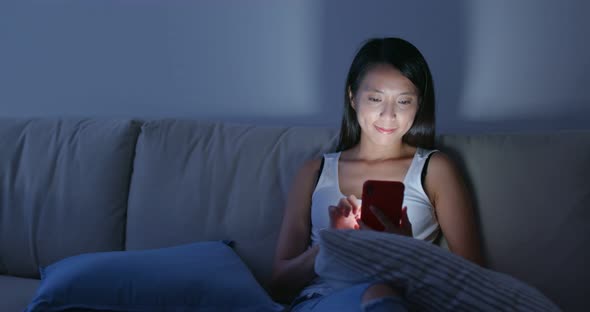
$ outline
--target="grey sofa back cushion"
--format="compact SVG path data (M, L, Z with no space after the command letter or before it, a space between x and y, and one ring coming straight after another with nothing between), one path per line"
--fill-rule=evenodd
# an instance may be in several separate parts
M138 140L129 201L126 243L127 249L141 249L162 247L197 241L223 239L234 240L236 250L262 284L266 287L270 274L275 246L282 217L286 196L295 173L305 160L319 155L335 148L337 132L333 129L257 127L194 121L162 120L145 123Z
M535 286L561 306L565 311L586 305L586 294L580 285L590 284L590 271L587 267L590 260L590 228L587 224L590 219L590 132L566 132L544 135L511 135L443 136L439 141L445 150L458 159L463 166L474 195L488 265L493 269L510 274Z
M140 125L128 120L60 119L0 119L0 273L24 277L39 277L38 266L45 266L65 257L86 252L114 250L122 250L124 242L125 217L133 155Z

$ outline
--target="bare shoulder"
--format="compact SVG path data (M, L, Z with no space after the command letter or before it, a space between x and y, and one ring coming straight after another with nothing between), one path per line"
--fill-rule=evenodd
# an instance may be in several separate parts
M449 156L444 153L439 151L434 153L431 157L428 165L427 178L429 177L436 180L441 179L456 178L460 176L457 167L454 162Z
M304 162L301 168L301 170L306 172L313 173L317 173L317 171L319 171L321 165L322 157L317 157L308 160Z
M438 152L432 155L427 171L425 185L426 191L434 206L439 224L444 235L448 243L449 248L452 252L476 263L483 264L483 259L481 253L479 240L475 222L474 210L467 189L460 171L451 158L443 153Z
M425 183L425 190L428 196L434 204L436 202L440 194L445 194L454 193L458 191L462 191L463 185L463 179L459 170L455 163L449 156L442 152L435 152L431 157L428 166L424 183Z

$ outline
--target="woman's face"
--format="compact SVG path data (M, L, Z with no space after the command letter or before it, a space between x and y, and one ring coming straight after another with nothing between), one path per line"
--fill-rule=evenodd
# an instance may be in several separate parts
M356 113L358 122L362 131L361 140L369 140L378 145L389 145L401 142L402 137L412 126L418 107L418 90L410 80L402 75L400 71L391 66L385 65L378 65L369 71L361 82L359 88L354 96L349 93L352 99L351 104Z

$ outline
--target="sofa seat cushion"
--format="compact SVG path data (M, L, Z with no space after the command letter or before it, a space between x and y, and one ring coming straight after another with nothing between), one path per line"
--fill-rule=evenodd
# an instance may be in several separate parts
M5 312L22 312L34 296L36 290L40 284L40 280L36 279L23 278L4 275L0 275L0 311Z
M42 269L42 282L35 297L27 308L27 312L40 311L49 312L67 309L84 309L118 311L271 311L281 310L281 306L273 302L232 249L223 242L201 242L159 249L136 251L91 253L67 258Z

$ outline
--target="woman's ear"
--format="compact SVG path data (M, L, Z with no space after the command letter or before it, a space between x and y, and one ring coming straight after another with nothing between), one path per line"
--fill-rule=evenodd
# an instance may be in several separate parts
M350 85L347 89L347 91L349 99L350 104L354 111L355 110L356 110L354 101L354 97L352 91L351 92Z

